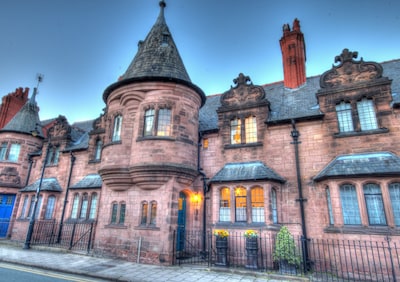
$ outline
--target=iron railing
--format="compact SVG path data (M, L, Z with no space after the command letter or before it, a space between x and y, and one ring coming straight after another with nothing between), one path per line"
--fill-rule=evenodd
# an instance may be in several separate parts
M227 248L225 254L221 249L221 242L217 243L216 238L209 230L205 233L197 231L186 231L183 250L174 252L174 264L202 264L208 266L212 266L247 269L251 271L259 271L278 272L291 275L301 274L310 277L310 281L397 281L400 277L400 245L398 236L388 237L383 241L340 240L324 239L308 239L306 244L302 244L301 237L295 238L297 248L296 253L300 258L300 263L297 267L283 270L280 262L274 261L273 256L276 236L260 232L257 241L257 251L249 250L249 244L244 236L243 232L230 232L227 241ZM302 257L303 251L301 246L307 246L308 261L304 261ZM202 244L205 235L205 245Z
M31 245L42 245L55 246L72 250L81 250L89 252L92 247L94 232L95 222L64 222L61 226L59 222L52 220L37 220L35 223L31 241Z

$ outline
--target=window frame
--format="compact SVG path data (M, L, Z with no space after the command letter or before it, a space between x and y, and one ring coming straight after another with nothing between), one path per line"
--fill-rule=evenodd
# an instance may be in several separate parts
M144 110L143 118L143 122L142 137L171 137L173 134L172 129L173 125L172 118L173 114L172 112L172 108L168 106L153 107Z
M47 200L46 209L44 217L45 220L49 220L53 218L56 202L56 196L52 195L49 195L47 198Z
M112 140L110 141L115 142L120 142L121 140L122 126L123 118L121 114L117 114L114 118L113 123Z
M236 146L239 145L254 144L258 143L258 128L257 119L256 115L252 114L248 114L243 117L235 117L230 119L230 145Z

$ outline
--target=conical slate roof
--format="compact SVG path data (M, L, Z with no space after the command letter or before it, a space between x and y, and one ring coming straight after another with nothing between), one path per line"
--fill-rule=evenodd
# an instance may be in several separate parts
M164 81L180 83L193 89L198 93L202 100L202 106L206 99L203 91L197 86L192 83L184 65L174 41L165 20L164 13L164 9L166 5L164 1L160 1L160 13L155 23L144 41L140 41L137 53L124 74L120 77L118 81L107 87L103 94L103 99L107 104L107 99L110 93L116 89L122 86L137 82L152 81Z
M175 44L164 17L164 9L166 5L164 1L160 1L160 12L156 22L150 31L145 40L139 42L139 48L136 55L121 79L127 79L137 77L161 77L182 79L189 82L191 81Z
M39 109L35 100L37 89L35 88L32 96L13 118L7 123L0 131L9 131L22 133L33 134L35 131L38 137L44 137L42 130L40 126L40 121L38 111L39 113Z

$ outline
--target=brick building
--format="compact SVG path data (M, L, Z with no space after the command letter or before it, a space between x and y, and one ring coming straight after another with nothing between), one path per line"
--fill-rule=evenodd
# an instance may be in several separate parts
M54 221L61 225L73 222L95 222L93 250L135 261L140 249L141 262L161 264L171 262L174 249L184 248L182 238L187 230L226 229L232 231L243 231L250 228L274 235L283 224L296 234L311 238L372 238L381 242L387 234L398 237L400 232L400 145L396 141L400 133L400 59L381 63L359 59L357 52L345 49L333 60L335 65L319 76L307 77L305 71L305 44L299 21L295 19L292 28L285 24L280 42L284 72L284 81L264 85L253 85L250 76L241 73L234 80L234 87L226 82L228 90L220 95L206 96L200 88L191 82L165 20L164 13L165 2L160 1L160 14L145 40L139 42L138 51L125 73L102 93L106 108L97 119L70 125L65 117L60 116L51 120L40 121L34 92L28 100L28 90L20 90L3 98L0 113L2 128L0 132L0 211L1 223L0 236L24 242L32 216L39 221ZM33 210L38 186L40 190L35 216Z

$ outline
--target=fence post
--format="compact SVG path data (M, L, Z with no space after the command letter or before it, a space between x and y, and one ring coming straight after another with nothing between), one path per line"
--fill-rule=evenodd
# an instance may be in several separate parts
M87 248L87 252L89 255L91 243L92 239L92 235L94 222L91 222L90 228L89 237Z
M391 239L389 235L387 235L385 239L386 240L388 245L388 249L391 265L392 271L392 275L394 280L392 281L397 281L396 278L395 268L392 254L391 247L390 243Z
M69 250L70 250L72 249L74 237L75 233L76 223L73 223L73 227L71 237L69 246Z

